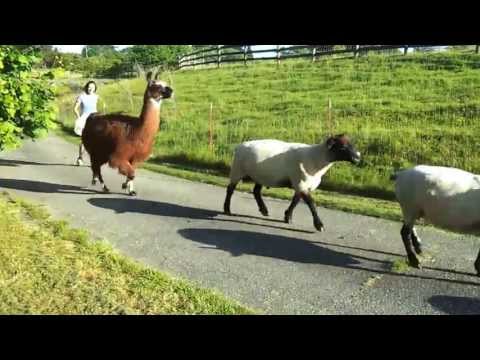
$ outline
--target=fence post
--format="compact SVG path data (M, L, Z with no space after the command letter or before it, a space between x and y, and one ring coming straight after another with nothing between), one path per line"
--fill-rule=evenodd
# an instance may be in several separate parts
M249 47L245 46L244 47L244 55L243 53L244 57L244 64L246 67L247 63L247 48Z
M328 128L330 132L330 135L334 136L333 135L333 130L332 126L331 115L332 103L330 97L328 100L328 101L327 120L328 118Z
M479 49L480 45L476 45L475 53L478 54L479 53Z
M212 153L213 151L213 103L211 103L210 106L209 125L209 149Z
M217 45L217 68L221 67L220 66L221 60L221 52L220 52L221 50L220 45Z
M315 45L312 49L312 62L315 62L316 58L316 49Z
M358 56L360 45L355 45L354 52L354 58L357 58Z
M280 63L280 46L278 45L276 45L277 65L281 64Z
M408 45L405 45L404 48L404 55L407 55L408 51L408 47L409 49Z

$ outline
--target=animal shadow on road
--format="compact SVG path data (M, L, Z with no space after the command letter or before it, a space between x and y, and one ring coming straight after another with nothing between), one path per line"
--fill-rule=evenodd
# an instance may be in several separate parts
M348 253L352 250L360 250L367 253L401 256L402 255L370 249L316 241L309 241L304 239L280 235L246 231L213 229L193 229L179 230L180 235L189 240L206 244L210 250L213 245L219 250L227 251L236 256L246 254L270 257L304 263L314 263L345 267L350 269L367 271L372 273L385 274L398 277L433 280L457 284L479 286L480 283L469 281L434 277L418 274L396 273L388 270L391 266L391 259L380 260L369 256ZM101 198L95 197L87 200L93 206L113 210L117 213L135 213L200 220L211 220L252 225L256 227L263 227L287 230L291 229L252 222L240 221L235 218L223 218L220 212L209 210L189 207L168 203L135 199L113 198ZM381 269L373 268L365 262L381 263ZM428 268L440 273L453 272L449 270ZM345 252L329 249L332 247L346 249ZM474 274L458 273L459 276L467 275L472 276Z
M47 163L35 162L19 160L1 159L0 160L0 166L12 166L10 167L16 166L27 165L48 166L69 166L76 167L78 166L74 164L60 163Z
M480 298L474 298L455 296L437 295L439 296L432 296L428 301L433 307L445 313L450 314L465 315L469 314L473 314L480 315Z
M251 255L274 258L303 263L311 263L343 267L349 267L361 263L353 257L353 256L317 245L311 241L279 235L275 235L248 231L213 229L190 228L188 229L182 229L178 231L180 235L187 239L210 246L214 246L218 250L228 251L232 256Z
M13 189L41 193L54 193L77 194L96 194L100 192L75 186L44 182L27 180L15 179L0 179L0 189L3 188Z
M239 220L240 216L218 217L224 215L221 212L203 209L188 207L169 203L143 200L141 199L102 198L95 197L87 200L91 205L102 208L113 210L118 213L130 212L169 217L173 217L200 220L211 220L237 223L283 230L309 234L313 232L281 226L277 226ZM263 220L252 216L245 216L247 218Z

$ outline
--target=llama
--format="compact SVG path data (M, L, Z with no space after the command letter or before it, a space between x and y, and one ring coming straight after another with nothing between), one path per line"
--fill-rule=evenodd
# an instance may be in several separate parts
M127 190L128 195L136 196L133 183L136 166L147 159L150 155L160 121L159 116L162 99L166 99L172 96L173 91L164 81L157 81L157 74L153 81L151 71L147 75L147 87L144 94L143 108L139 117L135 117L119 114L109 114L103 115L96 113L90 115L86 122L82 135L82 142L90 156L92 173L92 185L96 184L97 178L106 193L110 191L104 182L101 173L101 166L108 162L109 166L114 169L118 169L119 173L126 176L126 182L122 184L122 188Z

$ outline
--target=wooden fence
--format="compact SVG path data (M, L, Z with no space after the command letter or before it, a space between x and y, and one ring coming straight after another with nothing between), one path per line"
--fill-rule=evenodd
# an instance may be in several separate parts
M420 46L404 45L300 45L284 47L277 45L269 49L251 50L249 46L232 46L218 45L184 55L178 59L178 69L203 67L209 65L214 65L219 68L222 63L226 63L243 62L246 66L248 62L255 61L274 60L279 64L282 59L301 58L308 58L314 62L321 57L330 55L343 54L354 57L365 55L371 51L377 51L398 50L403 52L403 54L407 54L409 49L417 48ZM255 57L254 54L261 54L263 53L275 54L273 56ZM479 45L476 45L475 52L479 54Z

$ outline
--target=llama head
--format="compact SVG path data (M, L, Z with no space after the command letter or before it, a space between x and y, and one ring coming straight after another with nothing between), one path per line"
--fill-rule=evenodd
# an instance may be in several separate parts
M361 160L361 154L355 148L348 138L348 137L342 134L343 135L338 135L328 138L326 142L330 157L334 161L346 161L350 162L354 164L359 164Z
M152 79L152 72L147 73L147 88L145 92L145 100L153 99L158 102L163 99L167 99L171 97L173 93L173 90L166 82L158 80L157 79L158 74L155 75L154 79Z

